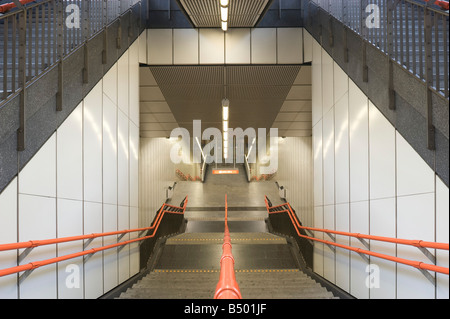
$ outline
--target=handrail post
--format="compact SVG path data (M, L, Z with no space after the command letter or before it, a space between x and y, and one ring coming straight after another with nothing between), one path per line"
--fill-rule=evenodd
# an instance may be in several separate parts
M64 13L63 4L61 0L56 0L56 10L53 14L56 21L56 27L57 25L56 32L57 53L58 73L58 91L56 95L56 111L62 111L63 107L63 62L64 53L65 49L64 44L65 43L64 36Z
M17 133L17 149L19 152L25 150L25 138L26 116L25 104L26 96L26 55L27 21L27 10L23 4L18 0L14 0L15 5L21 10L19 14L19 81L19 87L21 87L20 97L19 114L19 127ZM8 66L4 66L5 68Z
M432 19L431 12L429 9L429 2L427 2L424 8L425 38L425 73L426 93L427 113L426 111L427 127L427 146L429 150L435 150L435 129L433 124L432 103L432 93L431 89L433 85L433 73L432 40Z
M386 31L386 41L388 65L388 84L389 110L395 110L396 108L395 97L393 69L394 65L394 28L394 18L395 2L389 1L386 5L387 22Z

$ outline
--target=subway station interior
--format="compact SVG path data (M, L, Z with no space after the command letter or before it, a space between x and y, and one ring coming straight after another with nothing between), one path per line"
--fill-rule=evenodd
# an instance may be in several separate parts
M449 2L436 0L0 0L0 299L140 299L201 300L234 299L250 300L435 299L449 299Z

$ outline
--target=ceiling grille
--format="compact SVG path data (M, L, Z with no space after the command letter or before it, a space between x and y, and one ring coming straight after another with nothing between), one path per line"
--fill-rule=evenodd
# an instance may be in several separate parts
M254 27L260 16L264 10L268 3L268 0L230 0L230 27Z
M230 124L234 127L270 128L288 95L301 67L292 65L292 66L192 66L149 67L151 72L171 110L177 122L187 127L194 119L201 119L205 124L221 128L221 102L224 97L229 98L231 103Z
M220 9L219 0L180 0L180 3L190 18L195 27L202 28L221 28ZM270 0L230 0L229 27L254 27Z

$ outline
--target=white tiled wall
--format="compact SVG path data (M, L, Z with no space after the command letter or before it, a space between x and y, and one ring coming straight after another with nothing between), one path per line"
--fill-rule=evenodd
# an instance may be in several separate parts
M449 190L443 182L438 179L436 181L436 240L440 242L444 242L449 239ZM441 274L437 274L437 282L438 284L436 293L438 298L445 299L449 299L449 283L448 276ZM437 255L437 265L439 266L448 267L449 263L449 251L438 251L436 257Z
M278 145L278 157L279 161L276 179L279 185L284 187L286 191L286 199L295 210L297 215L301 221L303 225L312 226L313 206L313 198L312 181L313 177L312 164L313 160L312 149L312 141L311 137L288 137L284 138L279 138ZM294 180L292 176L296 177Z
M368 98L314 39L305 30L305 58L311 56L312 67L314 183L314 227L381 236L408 239L418 239L448 243L449 237L449 223L448 188L395 129ZM370 256L369 263L358 254L338 248L334 254L325 244L317 243L314 249L314 271L323 276L357 298L384 299L407 298L449 298L449 276L429 272L436 280L436 287L417 269ZM366 241L372 251L408 259L431 263L429 259L415 247L372 241ZM336 243L367 249L359 240L336 235ZM449 251L433 251L436 256L438 265L449 267ZM329 236L316 232L316 237L330 240Z
M175 165L170 158L170 154L173 143L170 139L164 138L142 138L140 146L140 167L141 177L139 183L139 191L141 195L139 199L139 220L139 224L143 227L148 227L153 221L157 211L166 200L167 198L166 190L169 186L173 186L174 180L176 179L175 170Z
M0 221L1 219L0 228L0 243L12 243L17 241L17 226L18 188L17 190L18 184L17 178L15 178L0 195ZM0 299L8 299L17 298L18 294L17 280L17 276L7 276L3 277L0 277ZM0 268L4 269L17 266L16 261L17 256L15 251L6 251L1 253L2 258L0 258Z
M227 31L225 38L225 50L226 60L227 64L234 64L239 63L246 64L250 64L251 60L251 30L244 28L240 28L236 29L231 29Z
M139 105L139 41L136 41L98 83L9 185L0 195L0 243L8 243L57 238L110 231L138 228ZM85 258L81 257L42 267L35 270L19 284L16 274L0 278L0 298L38 298L65 299L98 298L139 271L139 254L138 243L126 247L119 252L117 248L95 254ZM38 247L31 251L19 264L32 262L83 251L83 241ZM0 269L17 266L17 251L0 252ZM85 249L116 243L117 236L94 239ZM121 239L135 238L138 234L130 234Z
M140 61L152 65L183 65L216 64L298 64L303 63L303 28L261 28L257 29L243 28L231 29L224 33L221 29L207 29L146 29L146 37L148 41L148 48L140 47L140 51L146 54L147 58Z

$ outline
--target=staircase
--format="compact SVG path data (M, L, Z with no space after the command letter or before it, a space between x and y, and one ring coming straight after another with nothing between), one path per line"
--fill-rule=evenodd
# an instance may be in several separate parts
M223 231L209 231L222 228L223 223L214 212L204 212L204 218L198 218L199 212L189 212L195 217L188 221L187 232L171 238L166 241L161 254L152 270L143 278L120 295L117 299L212 299L219 279L220 267L220 259L222 252ZM260 216L267 213L262 211L255 212L244 211L240 212L230 212L229 223L237 281L244 299L336 299L333 294L299 269L286 239L264 231L248 232L233 232L233 228L237 230L244 229L265 229L265 222ZM206 232L189 232L189 229L196 230L201 229Z

